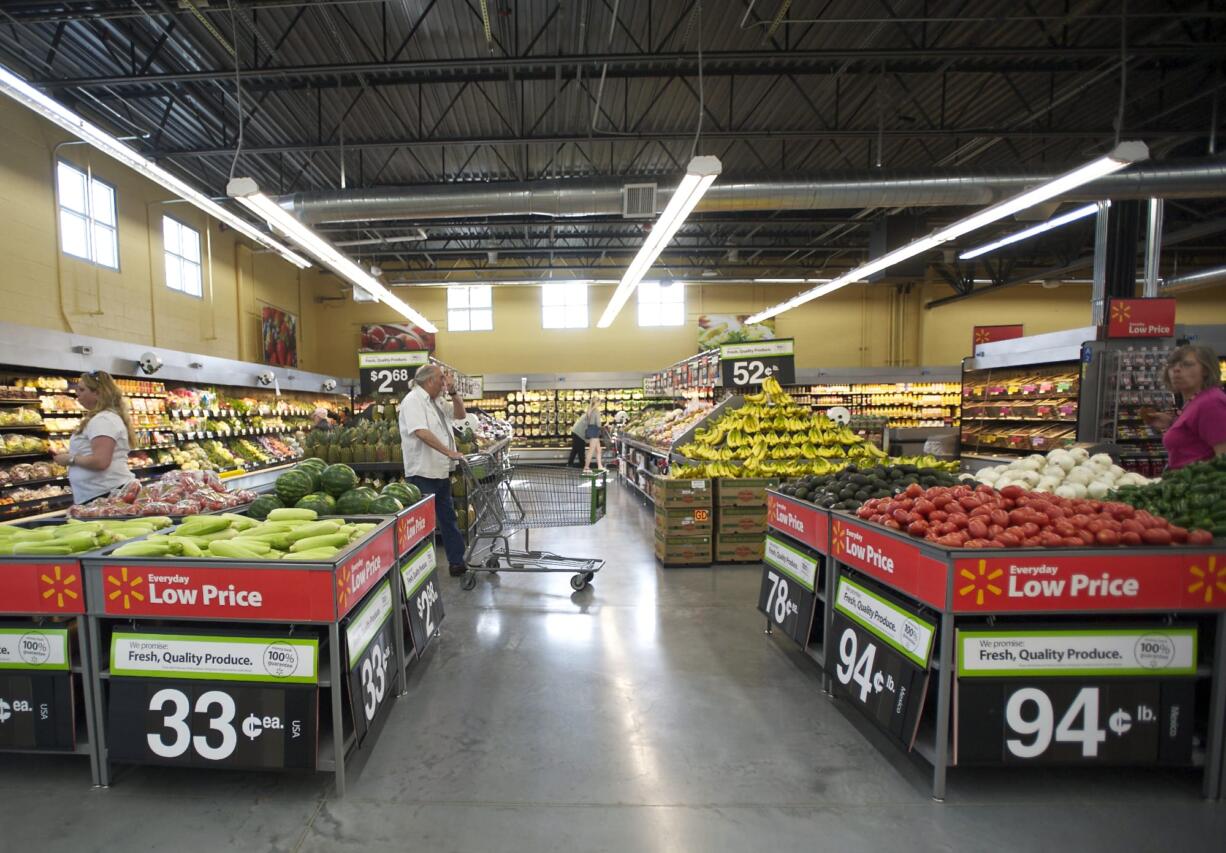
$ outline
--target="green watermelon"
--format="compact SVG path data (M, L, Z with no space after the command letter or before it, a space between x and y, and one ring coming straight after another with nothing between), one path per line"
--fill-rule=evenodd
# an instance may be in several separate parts
M352 490L358 492L366 496L372 501L380 495L374 488L364 485Z
M321 476L322 487L325 491L334 496L338 496L357 487L359 483L359 479L356 473L348 464L333 464L326 467Z
M274 486L276 495L285 506L293 506L302 498L311 492L312 480L307 472L299 469L292 469L278 477Z
M401 501L404 505L408 506L418 502L421 498L420 490L414 484L399 482L388 484L383 490L382 494L390 495Z
M307 466L315 468L320 474L327 467L327 463L322 459L318 457L309 457L302 460L297 467L302 467Z
M275 495L271 494L265 494L258 497L252 502L247 511L247 513L250 517L261 520L265 519L271 510L284 507L284 503Z
M315 466L299 463L293 470L298 470L303 472L310 478L311 482L310 492L316 492L321 490L321 470Z
M336 514L337 506L336 502L331 496L321 492L307 494L295 504L295 508L302 509L310 509L315 511L319 516L332 515Z
M372 498L366 495L364 489L354 489L343 494L336 502L336 508L337 514L347 516L368 514Z
M368 507L368 512L372 514L394 514L400 512L403 508L402 503L396 498L391 495L385 494L370 503Z

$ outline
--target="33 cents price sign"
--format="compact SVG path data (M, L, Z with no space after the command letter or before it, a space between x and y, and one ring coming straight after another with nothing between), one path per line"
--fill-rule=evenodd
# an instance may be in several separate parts
M399 674L393 651L393 598L389 581L384 581L368 598L366 602L348 622L345 631L348 654L350 698L358 743L385 718L399 681Z
M935 625L863 584L842 576L839 581L832 622L833 655L835 688L878 725L910 749L914 742L926 693Z
M401 570L402 586L405 596L408 621L415 654L420 658L436 633L444 617L444 610L437 579L435 548L432 541L428 540L407 558Z
M807 644L815 607L816 598L814 590L820 556L789 545L778 539L768 536L765 541L763 579L760 589L758 609L765 614L772 624L780 628L785 634L803 647Z
M721 379L724 387L761 385L767 378L773 377L782 385L795 383L794 342L791 338L764 341L723 344L720 349Z
M961 764L1015 764L1188 765L1192 759L1196 629L1158 626L1151 629L1024 631L959 631L955 761Z
M404 351L396 352L358 353L358 362L361 394L365 396L382 395L392 395L399 398L407 393L417 370L429 362L429 351Z

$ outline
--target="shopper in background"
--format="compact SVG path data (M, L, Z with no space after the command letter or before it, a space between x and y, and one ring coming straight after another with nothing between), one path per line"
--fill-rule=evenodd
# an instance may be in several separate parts
M457 451L452 423L467 416L463 399L451 380L436 365L428 364L417 370L412 388L399 406L399 427L401 435L405 477L423 492L435 495L435 517L442 534L451 576L463 575L467 569L464 562L465 543L458 527L451 491L450 473L456 461L463 459L463 455Z
M312 414L312 431L327 431L332 430L335 426L329 415L329 411L324 407L320 406L315 409Z
M573 423L571 431L571 447L567 462L567 466L579 467L585 458L585 452L588 446L587 430L589 419L587 410Z
M1166 384L1176 395L1182 406L1177 412L1151 412L1145 417L1150 426L1163 432L1163 442L1168 454L1168 469L1173 470L1194 463L1226 455L1226 391L1222 390L1220 364L1216 353L1210 347L1186 345L1175 349L1168 358L1164 376Z
M135 440L127 405L122 393L110 375L100 370L82 374L77 384L78 401L86 412L70 438L68 453L57 454L53 461L67 467L74 503L82 504L106 494L136 479L127 464L128 453Z
M597 470L603 470L602 445L600 436L601 432L601 412L602 398L594 395L585 414L587 420L585 428L585 438L587 442L587 450L584 461L584 470L589 469L593 457L595 457Z

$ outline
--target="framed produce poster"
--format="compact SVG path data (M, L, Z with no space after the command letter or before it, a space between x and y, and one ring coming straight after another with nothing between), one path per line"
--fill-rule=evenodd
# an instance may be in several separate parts
M290 367L298 367L297 338L297 319L294 315L269 306L263 306L261 314L261 333L264 362L271 365Z
M425 331L411 323L362 324L359 352L368 352L434 351L436 344L436 334Z
M727 344L771 340L775 338L775 321L771 319L757 324L746 324L749 315L705 314L698 317L698 352L704 351Z

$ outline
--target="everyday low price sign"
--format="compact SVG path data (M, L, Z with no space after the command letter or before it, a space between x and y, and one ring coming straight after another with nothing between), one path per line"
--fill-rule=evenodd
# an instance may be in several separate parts
M792 499L773 492L768 492L767 497L768 510L767 515L768 526L820 552L825 552L829 544L829 519L827 513L810 504Z
M767 378L773 377L782 385L795 383L794 342L791 338L763 341L726 344L720 346L721 380L724 387L761 385Z
M770 621L803 647L807 644L814 614L816 598L815 587L820 557L813 553L804 551L768 535L765 542L763 577L760 589L758 608Z
M1153 338L1174 337L1176 309L1176 299L1168 297L1111 299L1108 314L1107 338Z
M417 370L429 362L429 351L401 351L399 352L358 352L358 360L360 388L362 396L389 395L401 398L407 393Z

